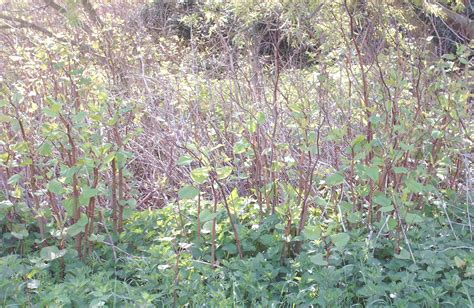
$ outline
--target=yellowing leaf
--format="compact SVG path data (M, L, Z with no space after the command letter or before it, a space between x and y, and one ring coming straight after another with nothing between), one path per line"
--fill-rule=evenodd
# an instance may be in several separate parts
M196 182L199 184L202 184L208 179L209 175L209 168L205 167L200 167L202 168L197 168L191 171L191 178Z
M219 180L227 178L232 172L232 167L228 166L224 166L226 167L216 168L216 172Z
M177 164L178 165L182 166L191 164L193 162L193 158L187 155L184 155L182 156L178 159Z

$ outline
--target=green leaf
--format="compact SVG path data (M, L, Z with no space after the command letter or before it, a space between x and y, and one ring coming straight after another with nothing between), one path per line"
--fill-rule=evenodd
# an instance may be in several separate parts
M217 168L216 167L216 172L219 180L227 178L232 172L232 167L228 166L223 167Z
M90 198L97 196L99 194L99 190L95 188L92 188L87 186L82 188L82 191L79 198L81 204L83 205L88 203Z
M229 252L227 253L236 254L237 252L237 248L235 244L230 244L232 243L228 244L223 246L223 250Z
M217 217L218 213L213 213L210 211L206 209L202 211L199 216L201 223L203 223L211 220Z
M63 185L62 183L55 179L51 180L50 180L47 185L47 189L51 192L55 194L61 194L64 192Z
M81 213L81 216L79 220L74 224L69 227L68 226L67 233L68 235L72 237L73 237L84 231L86 226L88 222L88 220L87 216L83 213Z
M247 128L250 134L252 134L256 132L257 128L257 122L252 119L248 122Z
M344 248L348 243L350 239L350 236L346 233L339 233L331 236L331 240L334 244L338 250L342 251Z
M408 173L408 169L404 167L394 167L393 169L396 175L397 174L404 174Z
M3 209L9 209L13 207L13 203L9 200L4 200L0 201L0 210Z
M207 222L203 224L202 229L202 233L207 234L211 232L212 228L212 221L207 221Z
M380 208L380 211L384 213L393 211L394 209L391 205L389 206L384 206Z
M14 237L20 240L24 239L24 238L28 237L28 231L24 228L21 229L16 231L12 231L11 234Z
M50 97L49 96L46 100L48 103L49 105L50 106L42 109L44 114L50 117L56 117L61 110L62 108L61 104Z
M329 264L328 263L324 258L324 255L322 253L318 253L310 257L310 260L313 264L321 266L325 266Z
M188 155L184 155L180 157L177 162L177 165L183 166L191 164L194 161L193 158Z
M367 167L366 170L367 175L375 182L378 180L379 174L379 168L376 166L369 166L371 167Z
M358 135L351 143L352 147L356 146L356 145L361 143L362 142L366 140L365 137L365 135Z
M318 226L306 226L302 232L303 237L310 240L319 240L321 236L321 228Z
M208 179L209 175L209 168L207 167L200 167L202 168L197 168L191 171L191 178L196 182L199 184L202 184Z
M244 153L247 149L249 145L247 141L243 139L239 141L234 144L233 149L234 154L240 154Z
M52 118L57 117L58 113L59 112L54 110L56 109L45 107L47 108L43 108L42 110L45 115Z
M40 257L44 260L47 261L51 261L53 260L61 257L64 256L65 252L65 250L60 251L56 246L49 246L41 249L40 253Z
M67 180L72 180L72 177L78 172L78 168L77 166L73 166L69 168L65 168L63 173L64 177L66 177Z
M355 213L350 213L347 218L350 223L357 223L361 221L361 214L358 212L353 212Z
M391 201L390 199L386 197L386 195L380 192L379 192L374 195L373 200L375 203L384 207L390 207L391 205Z
M22 177L21 174L16 174L12 176L8 179L7 183L10 185L14 185L17 184Z
M331 186L339 185L343 183L344 179L344 178L340 173L336 173L331 175L326 178L326 183Z
M410 192L417 193L423 192L424 188L424 186L420 183L416 181L416 180L412 178L408 178L405 184L407 188Z
M8 123L12 121L12 118L4 114L0 114L0 123ZM0 102L1 104L1 99Z
M406 250L402 250L401 249L400 254L395 254L394 257L398 259L406 260L410 259L410 253Z
M51 155L52 151L52 146L50 142L46 141L38 148L38 151L40 155L47 156Z
M390 231L395 230L395 228L396 228L398 224L397 220L392 217L388 220L388 226Z
M108 164L115 158L115 154L117 153L114 152L109 154L104 158L104 162L102 163L107 164Z
M416 214L411 213L407 213L405 217L405 219L406 223L411 224L421 223L423 222L423 218L420 216Z
M135 212L136 214L136 210L134 208L126 207L123 210L123 220L125 220L131 217Z
M438 139L442 137L443 133L438 130L434 130L431 132L431 136L435 139Z
M82 232L86 231L85 230L85 227L83 227L77 224L72 224L67 230L67 234L72 237L74 237Z
M192 199L196 197L199 193L200 191L196 188L192 186L188 185L184 186L178 191L178 197L183 200Z
M262 243L264 245L269 247L277 243L275 240L274 236L273 236L270 234L265 234L261 236L260 235L259 242Z
M256 116L257 122L257 123L261 125L264 124L265 120L265 115L264 113L260 111L261 112L258 112Z

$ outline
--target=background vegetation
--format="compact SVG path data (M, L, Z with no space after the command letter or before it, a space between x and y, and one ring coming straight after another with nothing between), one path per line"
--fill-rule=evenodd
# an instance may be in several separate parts
M356 1L281 0L257 1L104 1L73 0L0 1L0 184L0 306L78 307L120 306L248 306L273 307L320 306L469 307L474 305L474 258L472 190L472 75L473 3L468 1Z

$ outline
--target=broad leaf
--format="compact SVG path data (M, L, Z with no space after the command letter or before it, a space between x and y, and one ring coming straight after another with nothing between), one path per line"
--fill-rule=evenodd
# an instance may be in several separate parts
M318 226L306 226L302 232L302 236L303 235L305 239L314 240L319 240L321 236L321 228Z
M205 167L200 167L202 168L197 168L191 171L191 177L196 183L201 184L202 184L208 179L209 175L209 168Z
M64 192L63 185L62 183L57 180L53 179L54 180L49 181L47 185L48 190L53 193L56 194L61 194Z
M177 164L178 165L182 166L191 164L193 162L193 158L187 155L184 155L182 156L178 159Z
M85 231L85 226L87 225L88 221L88 219L86 215L82 213L81 212L81 216L79 220L74 224L69 227L68 226L67 233L68 235L72 237L73 237L79 234L80 233Z
M324 258L324 255L322 253L318 253L310 257L310 260L313 264L321 266L325 266L329 264L328 263Z
M206 222L211 220L217 217L218 213L213 213L210 211L206 209L207 210L203 210L200 214L199 217L201 221L202 222Z
M178 191L178 197L183 200L192 199L194 198L199 194L199 190L193 186L187 185L183 187Z
M66 251L64 250L60 250L55 246L49 246L41 249L40 254L40 256L43 260L47 261L51 261L53 260L61 257L64 256L64 255Z
M350 239L350 236L346 233L339 233L331 236L331 240L334 244L338 250L342 251L344 248L348 243Z
M331 186L339 185L343 183L344 179L344 178L340 173L336 173L331 175L326 178L326 183Z
M232 167L228 166L224 166L226 167L216 168L216 172L219 180L227 178L232 172Z

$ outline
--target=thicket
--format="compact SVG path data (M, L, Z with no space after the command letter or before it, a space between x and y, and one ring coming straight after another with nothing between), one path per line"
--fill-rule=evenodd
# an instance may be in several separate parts
M145 5L129 1L22 1L0 3L0 127L0 230L0 305L7 306L318 306L473 307L474 283L472 180L472 37L472 4L467 1L184 1L158 1Z

